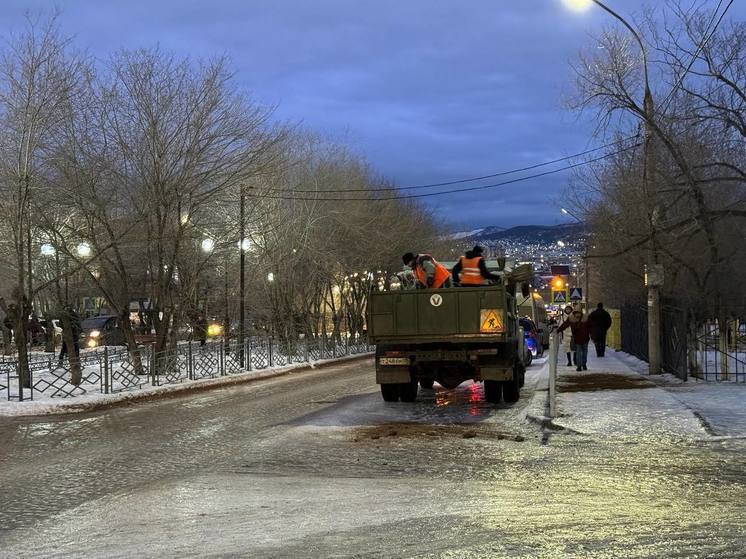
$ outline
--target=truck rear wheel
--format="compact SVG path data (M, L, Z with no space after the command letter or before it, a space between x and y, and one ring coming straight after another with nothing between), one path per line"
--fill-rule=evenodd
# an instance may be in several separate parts
M426 389L432 389L434 384L434 379L428 378L421 378L419 381L421 388Z
M380 386L383 399L387 402L398 402L400 395L399 384L381 384Z
M522 372L523 368L516 365L513 369L513 377L511 380L502 382L503 394L506 403L514 403L518 401L520 396L521 380Z
M399 385L399 391L402 402L415 402L417 397L418 389L418 383L416 379L414 379L408 383L403 383Z
M501 398L502 392L502 385L500 381L490 380L484 380L484 392L485 400L490 403L499 403Z

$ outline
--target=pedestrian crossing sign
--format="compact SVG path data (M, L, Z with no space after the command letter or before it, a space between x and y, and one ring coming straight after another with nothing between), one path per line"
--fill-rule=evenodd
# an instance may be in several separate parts
M566 303L568 300L567 293L564 291L552 291L552 303L558 304L559 303Z
M480 332L485 333L496 333L504 331L504 325L500 313L495 309L481 309L480 314Z
M583 296L582 295L582 289L580 288L575 287L571 289L570 294L570 300L574 301L578 301L582 300Z

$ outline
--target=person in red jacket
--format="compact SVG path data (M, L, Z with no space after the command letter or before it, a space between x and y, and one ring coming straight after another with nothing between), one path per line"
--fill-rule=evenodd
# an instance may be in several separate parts
M576 348L575 362L576 362L576 371L587 370L587 364L588 346L590 339L590 325L583 315L581 311L575 310L572 314L558 329L559 333L569 327L571 329Z

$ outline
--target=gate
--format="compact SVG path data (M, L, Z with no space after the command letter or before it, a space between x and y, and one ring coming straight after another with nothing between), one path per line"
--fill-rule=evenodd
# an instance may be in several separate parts
M688 329L687 315L686 311L671 305L664 305L661 310L661 366L663 372L672 374L684 381L688 379L687 341Z
M685 311L671 304L663 304L661 310L661 366L663 372L672 374L683 380L687 380L687 317ZM621 336L621 350L635 356L644 361L649 362L648 343L648 308L640 305L627 305L620 308Z

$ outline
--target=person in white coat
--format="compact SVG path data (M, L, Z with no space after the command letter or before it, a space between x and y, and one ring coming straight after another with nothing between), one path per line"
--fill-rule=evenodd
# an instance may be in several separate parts
M572 336L571 330L567 329L559 334L561 337L561 342L560 351L566 354L567 360L567 366L573 366L574 349L571 342ZM571 305L567 305L563 311L563 317L564 319L561 325L568 321L572 322L574 320L573 315L573 308Z

